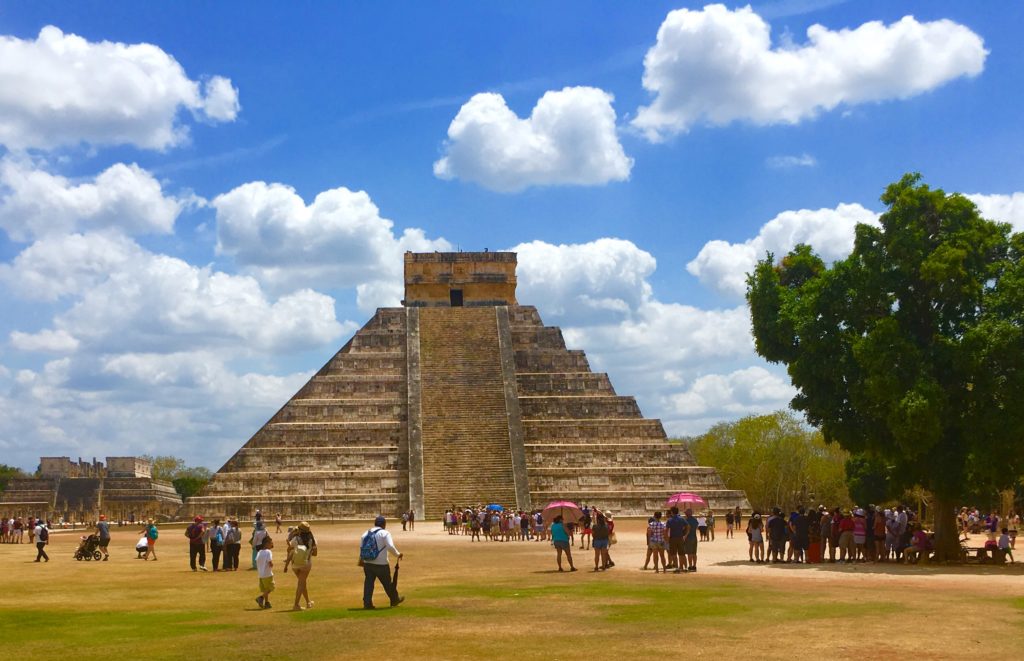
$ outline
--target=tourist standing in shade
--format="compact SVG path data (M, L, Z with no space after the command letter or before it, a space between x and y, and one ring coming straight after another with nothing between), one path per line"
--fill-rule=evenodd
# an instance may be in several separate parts
M111 538L110 536L109 525L105 515L100 515L96 527L99 540L98 549L104 554L103 561L107 561L109 558L109 553L108 548Z
M49 558L45 551L45 547L48 543L49 531L44 521L41 518L33 530L34 534L35 544L37 548L37 557L34 562L42 560L48 562Z
M577 571L574 565L571 552L572 544L568 530L562 516L559 515L554 518L550 528L552 541L556 549L556 558L559 572L564 571L562 567L562 559L563 551L566 556L570 567L570 571Z
M395 555L397 559L401 559L405 556L395 547L391 534L386 529L386 520L384 516L377 516L372 527L363 534L360 541L360 563L364 570L364 580L363 605L364 609L375 609L372 601L375 583L379 581L390 600L391 607L395 607L404 601L404 597L400 597L392 582L389 561L389 553Z
M692 509L688 508L684 511L686 515L685 520L689 527L689 531L684 541L684 552L687 565L685 569L690 572L697 572L697 547L698 543L697 536L697 531L698 521L693 515Z
M680 515L678 507L674 506L670 509L671 515L666 523L666 529L668 540L668 565L665 567L674 568L674 573L682 573L684 565L684 543L689 531L689 527L685 519Z

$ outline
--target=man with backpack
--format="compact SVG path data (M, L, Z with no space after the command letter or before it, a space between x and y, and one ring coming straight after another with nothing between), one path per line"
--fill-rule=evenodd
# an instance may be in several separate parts
M40 562L41 559L48 562L49 558L44 549L48 543L49 531L44 521L40 518L34 530L34 535L35 543L37 547L37 557L34 562Z
M379 581L390 600L390 606L395 607L404 601L404 597L399 596L395 587L392 582L388 554L394 554L399 560L404 556L394 545L391 534L386 529L386 520L384 516L377 516L373 526L361 536L359 564L364 568L364 582L363 603L364 609L375 609L372 600L376 580Z
M203 571L207 571L205 564L205 542L204 533L205 529L202 516L196 516L193 523L185 531L185 536L189 538L190 565L193 572L197 571L197 555L199 559L198 568Z

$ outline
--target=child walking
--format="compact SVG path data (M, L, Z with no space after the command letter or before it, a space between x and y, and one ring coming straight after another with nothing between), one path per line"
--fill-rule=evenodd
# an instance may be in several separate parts
M1004 527L1001 532L1002 533L997 542L999 549L1002 550L1009 559L1011 563L1015 562L1012 553L1012 547L1008 528Z
M272 538L268 534L263 540L256 556L256 562L258 573L260 596L256 598L256 602L261 609L268 609L272 607L269 597L271 592L275 589L273 570L273 557L272 550L274 546Z

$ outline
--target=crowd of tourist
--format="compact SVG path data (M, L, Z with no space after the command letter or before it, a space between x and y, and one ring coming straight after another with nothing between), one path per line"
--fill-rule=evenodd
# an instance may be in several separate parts
M916 562L933 550L932 538L913 511L900 504L890 509L877 506L827 509L823 504L816 509L798 508L787 514L777 507L766 514L754 510L745 529L748 540L748 558L751 563L795 563L818 562L843 563ZM1008 553L1011 560L1020 517L1012 512L1004 518L993 512L985 517L964 508L960 515L961 539L965 541L967 533L986 531L989 536L988 545Z

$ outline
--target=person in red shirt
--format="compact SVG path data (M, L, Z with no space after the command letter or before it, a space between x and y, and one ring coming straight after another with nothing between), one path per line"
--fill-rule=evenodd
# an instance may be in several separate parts
M841 518L838 523L840 559L841 562L852 563L855 557L856 552L853 537L853 533L855 525L850 510L844 510Z

